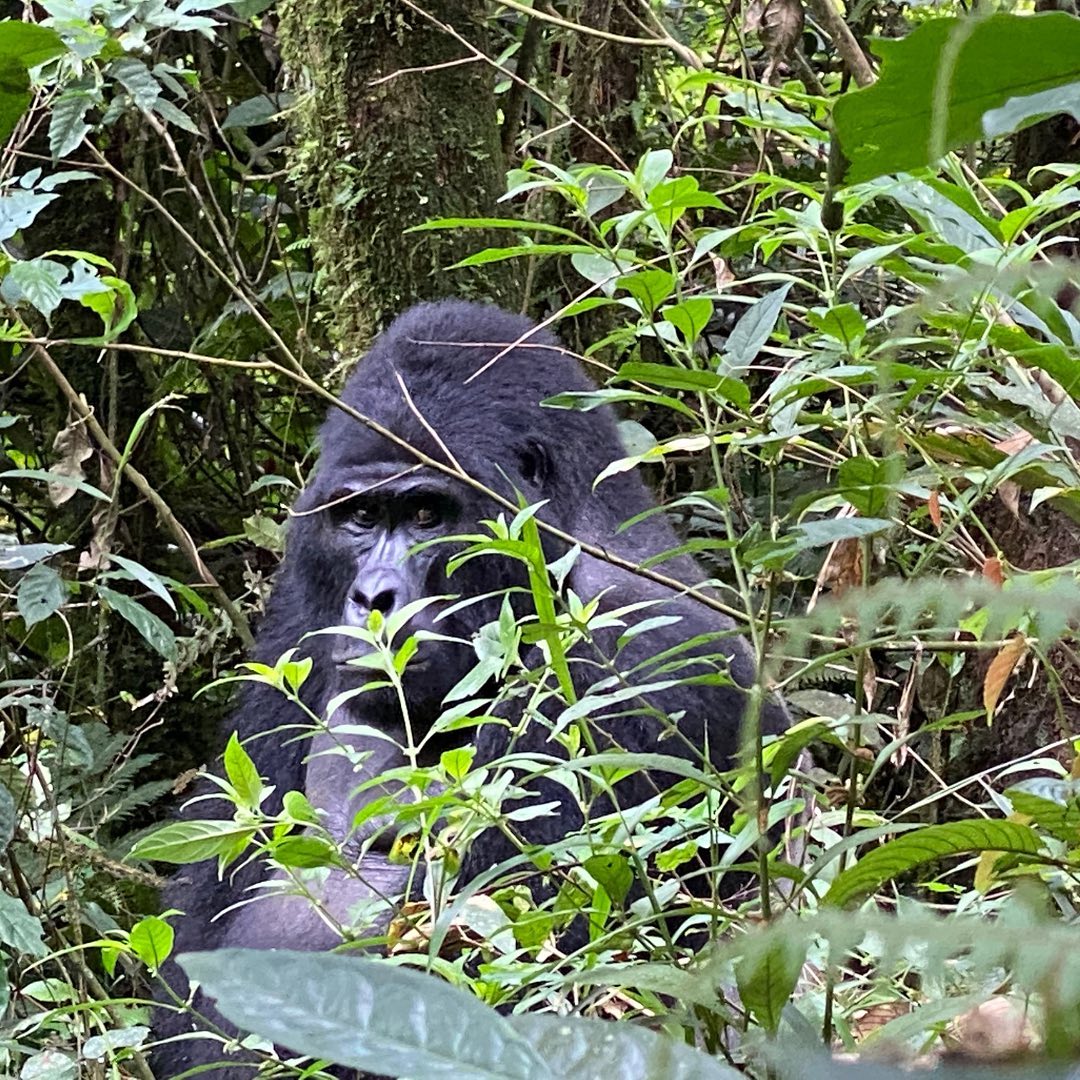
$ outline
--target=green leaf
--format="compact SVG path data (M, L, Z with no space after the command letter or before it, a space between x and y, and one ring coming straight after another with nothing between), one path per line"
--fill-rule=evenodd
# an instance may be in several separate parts
M867 330L866 322L859 310L852 304L842 304L827 310L815 309L808 310L805 317L816 329L843 344L850 353L856 352Z
M654 268L650 268L620 278L618 282L619 287L624 289L636 299L643 314L650 315L672 295L677 281L675 275L667 271Z
M125 571L125 575L143 585L175 611L175 603L171 595L160 577L136 561L115 553L109 553L109 561L114 563Z
M0 891L0 942L17 952L30 957L39 958L47 955L48 949L44 942L42 927L38 919L29 913L18 898Z
M748 938L745 950L735 969L736 981L743 1004L749 1009L760 1026L772 1035L778 1030L783 1010L794 990L806 958L807 945L804 939L782 935L761 935Z
M679 368L663 364L639 362L630 362L622 365L618 372L619 381L634 381L656 386L689 391L711 391L720 386L723 378L712 371L707 371Z
M49 617L61 607L65 597L65 589L63 581L58 572L43 562L38 562L27 571L21 578L18 585L16 601L18 610L28 628Z
M250 810L258 809L263 792L263 783L256 766L239 741L237 733L233 732L228 741L223 757L227 777L237 794L243 807Z
M0 141L6 140L18 123L30 102L28 69L42 64L66 51L66 47L56 31L28 22L9 20L0 23Z
M71 89L65 91L57 98L52 106L49 127L49 142L50 152L55 160L65 157L76 149L91 128L85 119L87 111L98 102L97 95L86 89Z
M889 514L896 499L896 488L906 475L906 461L903 454L894 454L884 459L864 457L852 458L843 462L838 471L838 487L841 494L864 518L885 518Z
M197 820L171 823L138 840L129 853L130 858L155 860L178 864L188 864L219 856L233 850L239 841L249 839L256 834L256 828L249 825L242 825L233 820Z
M1080 781L1043 777L1036 777L1009 788L1004 792L1009 799L1015 812L1030 817L1039 827L1062 841L1074 845L1080 840Z
M154 650L167 659L176 659L176 642L174 633L161 619L134 600L99 583L97 590L100 598L134 627Z
M740 318L729 335L724 348L725 364L737 373L752 364L774 330L782 310L782 306L791 286L786 283L753 304Z
M13 262L3 281L2 290L4 298L13 304L25 300L41 313L48 320L64 298L61 287L69 272L64 265L45 257Z
M285 793L283 797L283 806L284 812L288 817L297 822L309 824L320 824L320 818L316 810L301 792L293 790Z
M58 198L59 194L36 191L27 191L12 189L0 196L0 240L7 240L13 237L20 231L30 226L42 209Z
M272 857L283 866L300 869L339 866L341 861L336 849L331 843L319 837L313 836L289 836L275 843L272 850Z
M80 491L104 502L111 502L110 498L97 488L76 477L47 470L37 469L11 469L0 473L0 479L13 478L23 478L40 480L50 484L55 484L68 487L73 487Z
M261 94L248 99L231 108L221 126L222 130L260 126L270 122L280 113L292 105L295 96L287 92Z
M551 1075L574 1080L745 1080L744 1075L725 1063L662 1033L628 1022L617 1023L574 1016L562 1017L535 1014L509 1017L509 1024L533 1045L547 1064Z
M854 865L835 878L825 898L825 903L841 906L871 893L883 884L917 866L953 855L992 851L1036 855L1040 849L1040 838L1030 827L1012 822L983 820L979 819L931 826L909 832L867 853Z
M604 890L614 903L621 904L626 898L633 883L633 872L626 856L620 853L592 855L583 862L584 868Z
M131 929L129 943L136 955L151 969L156 969L171 955L174 939L174 929L162 918L155 916L149 916L138 921Z
M161 94L161 85L144 63L129 55L110 64L108 71L118 80L131 97L137 107L148 111L154 108Z
M384 962L330 954L231 949L180 955L180 966L215 1000L221 1013L236 1025L310 1056L384 1075L422 1077L429 1080L549 1080L566 1074L553 1072L544 1058L504 1019L473 996L432 977Z
M662 313L665 319L679 330L688 346L692 346L698 339L712 317L714 309L713 300L698 297L688 299L677 304L664 308Z
M1044 92L1080 81L1080 20L1059 11L1032 15L996 14L988 17L938 18L925 21L902 40L877 39L875 49L882 59L881 76L873 86L840 97L833 110L834 125L848 166L843 179L851 184L933 163L950 150L987 136L984 118L989 111L1002 109L1012 99L1041 95L1032 107L1015 109L1011 114L1018 124L1061 109L1070 98L1063 97L1057 108ZM1000 114L992 120L990 130L999 135L1003 130Z
M72 545L68 544L50 544L46 543L32 544L20 544L6 545L0 539L0 570L14 570L26 568L64 551L73 550Z

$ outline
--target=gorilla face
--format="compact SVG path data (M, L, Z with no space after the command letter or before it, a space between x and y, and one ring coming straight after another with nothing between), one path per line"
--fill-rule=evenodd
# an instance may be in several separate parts
M343 602L335 621L343 626L367 628L374 612L385 618L401 614L406 607L418 607L397 633L396 645L419 630L432 634L441 631L435 620L447 604L441 600L418 606L417 602L447 593L446 565L451 545L430 543L455 532L462 518L462 493L443 477L418 473L405 477L377 477L374 470L362 470L332 492L323 514L326 542L340 557ZM428 639L420 642L403 675L409 697L442 698L469 666L471 650L466 643ZM335 636L330 652L339 686L344 689L381 676L378 671L355 662L372 651L359 637Z

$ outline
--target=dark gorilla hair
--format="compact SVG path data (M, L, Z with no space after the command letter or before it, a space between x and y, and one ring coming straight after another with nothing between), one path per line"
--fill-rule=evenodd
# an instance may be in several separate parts
M341 690L364 689L339 710L350 723L403 740L402 715L392 692L365 687L362 641L341 634L304 635L327 627L364 626L373 610L389 615L422 598L456 594L476 601L466 606L439 600L411 616L404 631L431 630L403 674L404 693L414 734L428 731L440 715L442 699L477 662L472 642L481 627L498 618L505 591L512 589L518 616L529 610L526 570L512 558L487 556L466 561L447 582L446 564L457 548L447 542L415 547L439 536L475 532L479 521L505 511L481 491L418 461L409 446L444 464L459 464L472 479L518 504L544 502L541 520L635 564L677 549L679 539L638 476L617 472L594 488L596 476L623 453L614 414L605 406L586 413L542 406L555 393L594 390L575 358L526 318L478 304L450 301L420 305L404 314L382 335L344 387L343 402L402 441L395 442L339 410L332 411L321 431L321 456L314 481L298 501L286 552L259 636L256 658L269 664L297 645L315 663L301 693L307 706L320 717ZM567 583L583 601L602 595L603 610L641 605L621 626L602 631L571 660L578 697L605 679L643 687L640 694L589 716L595 746L635 753L660 753L727 769L736 753L746 694L757 673L752 652L728 619L685 595L583 552L573 566ZM358 766L332 748L325 731L305 740L297 732L311 723L283 694L265 685L249 685L232 723L274 793L267 809L277 811L283 793L299 789L325 814L324 824L350 855L363 854L356 877L332 871L320 895L326 909L345 926L359 902L402 892L408 868L392 864L378 820L354 831L356 809L386 790L355 788L404 762L393 742L360 733L338 741L368 756ZM186 913L177 923L176 952L231 946L324 950L341 939L304 898L277 894L249 902L251 886L275 875L256 860L220 879L212 862L183 868L167 890L166 903ZM475 737L477 763L492 762L511 749L549 758L563 755L541 714L524 717L517 699L502 708L506 723L432 741L425 760L434 761L448 745ZM555 811L515 824L524 843L551 846L581 828L584 813L562 785L532 776L519 783ZM219 1041L180 1039L153 1051L161 1078L223 1058ZM593 815L638 804L677 781L670 773L637 771L592 806ZM474 840L458 881L469 881L519 852L494 828ZM663 573L691 586L704 580L700 568L686 555L660 560ZM159 1037L194 1030L188 1015L161 1009ZM765 700L762 730L777 733L788 723L782 704ZM251 1077L253 1068L232 1058L213 1071L218 1078ZM177 966L167 965L164 976L182 993L186 984ZM549 561L567 548L544 537ZM384 913L366 925L377 934L387 923ZM231 1031L199 998L196 1007ZM208 803L200 802L189 815L206 817ZM626 636L628 621L642 632Z

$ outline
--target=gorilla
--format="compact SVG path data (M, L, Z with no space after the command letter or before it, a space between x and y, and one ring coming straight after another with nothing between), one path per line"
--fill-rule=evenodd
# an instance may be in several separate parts
M542 406L558 393L595 390L576 359L528 319L480 304L443 301L419 305L397 318L348 380L341 401L369 422L334 409L320 431L321 456L313 481L298 501L258 642L256 659L271 665L291 648L314 661L301 693L309 715L267 684L250 684L231 723L273 793L266 807L276 812L285 792L302 791L357 867L351 875L332 869L318 885L321 908L272 884L283 872L254 859L220 876L212 862L182 868L166 892L167 905L185 913L176 926L176 952L235 946L326 950L342 943L342 926L363 938L386 932L386 911L358 924L356 912L402 896L411 869L393 860L384 819L374 812L355 827L358 811L389 791L377 778L406 762L401 748L431 732L447 695L476 664L479 630L498 621L507 594L518 619L532 611L527 568L514 557L486 554L446 572L462 542L427 542L482 531L477 523L508 513L491 492L515 506L542 504L538 519L583 543L634 564L651 561L667 576L693 587L704 573L688 555L671 555L681 542L637 475L623 470L593 485L604 467L624 455L614 415L606 406L585 412ZM579 550L564 583L582 601L598 600L611 623L571 653L569 666L576 698L596 694L600 705L587 719L589 749L662 754L728 769L739 748L739 727L756 670L752 651L727 618L683 593ZM579 829L589 816L638 805L678 781L672 773L633 771L585 810L564 784L538 771L516 775L517 795L548 810L514 822L520 842L548 849ZM566 757L548 722L567 705L550 694L539 710L521 694L501 707L501 720L424 741L419 764L435 763L446 748L472 742L476 767L514 753L544 761ZM164 1080L215 1061L214 1077L236 1080L253 1076L254 1065L224 1054L220 1037L187 1037L156 1048L154 1070ZM418 633L418 646L402 673L401 696L365 663L371 646L347 628L368 626L373 612L405 622L397 640ZM477 837L462 862L459 886L522 852L504 833L492 828ZM162 1008L156 1033L162 1038L195 1030L189 1014ZM788 725L783 703L764 698L761 719L764 732L778 733ZM548 563L571 551L568 541L543 534ZM313 736L312 721L346 691L355 691ZM183 996L187 986L178 967L167 964L162 975ZM195 1008L225 1031L232 1030L197 996ZM522 650L522 664L541 670L540 648ZM193 818L216 812L201 800L182 813Z

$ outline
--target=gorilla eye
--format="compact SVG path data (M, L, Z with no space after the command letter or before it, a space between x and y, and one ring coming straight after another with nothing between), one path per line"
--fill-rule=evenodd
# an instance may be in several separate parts
M373 507L362 505L357 507L351 516L351 520L360 527L366 529L373 529L379 524L379 515Z
M415 510L414 517L414 522L418 527L425 528L433 528L441 523L442 517L438 509L430 505L422 505Z

